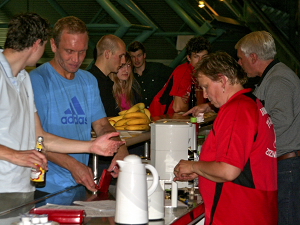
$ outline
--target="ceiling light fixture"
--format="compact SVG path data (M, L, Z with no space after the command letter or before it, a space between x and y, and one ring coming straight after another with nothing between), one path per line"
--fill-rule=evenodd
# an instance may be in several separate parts
M198 7L203 8L205 7L205 2L203 1L199 1L199 3Z

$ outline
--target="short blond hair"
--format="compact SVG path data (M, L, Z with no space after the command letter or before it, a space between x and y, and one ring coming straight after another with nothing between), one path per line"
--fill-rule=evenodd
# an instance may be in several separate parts
M66 31L71 34L79 34L88 33L88 31L85 23L80 19L74 16L67 16L69 17L64 17L60 19L55 23L52 36L55 42L56 46L60 46L59 45L63 31L67 30Z
M98 42L96 46L97 52L97 57L103 54L105 50L110 50L113 54L119 47L119 43L121 43L123 42L122 39L117 36L112 34L108 34L108 35L103 36Z
M196 66L194 71L194 75L196 78L201 74L202 74L214 81L219 81L220 79L220 74L221 74L227 77L231 85L238 84L244 85L247 81L247 76L243 69L242 68L233 57L231 57L228 53L224 52L215 52L217 53L212 53L205 56L203 58Z

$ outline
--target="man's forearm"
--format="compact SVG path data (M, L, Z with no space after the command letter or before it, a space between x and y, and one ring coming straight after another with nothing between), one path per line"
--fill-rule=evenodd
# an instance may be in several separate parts
M77 160L71 156L67 154L63 153L47 152L47 159L52 162L68 170L70 170L70 168L72 168L73 163Z
M98 120L94 122L93 122L92 126L95 132L97 137L98 137L107 133L116 132L115 128L110 124L107 118L103 118L99 120Z
M10 162L11 162L12 156L13 158L14 151L16 151L16 150L9 148L3 145L0 145L0 160L4 160Z
M114 132L116 132L115 128L110 124L107 118L103 118L99 120L94 122L93 124L93 128L97 136L97 137L107 133ZM126 146L124 145L122 145L118 150L117 154L116 154L115 158L119 159L123 159L127 154L128 156L128 151ZM121 138L119 136L111 138L114 140L121 140Z
M176 96L175 95L173 102L174 100L173 106L173 110L176 112L186 112L189 108L188 109L188 104L183 101L182 97Z
M49 152L48 154L49 160L66 169L69 170L72 175L73 179L77 182L76 183L84 185L85 187L91 191L96 191L94 181L94 177L91 168L90 168L83 163L77 160L73 157L67 154Z

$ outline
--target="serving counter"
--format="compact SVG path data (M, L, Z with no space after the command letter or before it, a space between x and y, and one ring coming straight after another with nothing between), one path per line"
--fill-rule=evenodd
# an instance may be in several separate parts
M33 193L0 193L0 225L9 225L19 219L20 214L28 212L33 208L44 206L48 203L69 206L74 205L74 201L93 201L109 199L115 199L114 190L115 185L110 185L110 192L107 194L100 193L94 194L86 190L86 188L80 185L60 191L56 193L50 194L38 199L34 199ZM201 201L197 198L191 201L193 202L188 206L181 203L175 208L165 204L165 216L163 220L149 221L149 225L167 225L171 224L175 225L190 224L195 224L204 217L204 207ZM145 142L149 142L151 135L151 131L129 132L126 135L126 131L121 131L121 138L126 141L126 145L129 146L139 143ZM108 224L112 225L115 224L114 217L91 217L87 216L84 220L85 225L101 224L105 225ZM160 120L173 120L185 122L189 122L190 116L182 116L182 114L175 113L175 114L152 118L153 123ZM204 115L204 121L200 126L206 126L212 124L216 116L215 112Z
M147 141L151 140L150 139L150 131L130 131L132 132L128 132L130 136L130 137L124 135L125 132L121 132L121 138L126 142L126 146L131 146L136 144L139 143Z
M30 200L19 205L0 212L0 225L9 225L14 222L19 221L20 215L30 211L32 209L38 207L42 207L48 203L54 204L58 204L62 208L67 207L71 205L76 206L72 203L75 201L104 201L108 199L114 200L115 198L114 194L110 192L114 192L114 187L115 186L111 185L109 193L99 193L95 195L87 191L83 186L79 185L77 186L68 188L60 192L55 193L47 195L42 198L34 200ZM170 225L195 224L204 217L204 207L200 199L195 199L189 206L189 207L182 204L176 208L172 208L167 206L165 208L165 218L162 220L149 221L148 225ZM82 225L113 225L115 224L113 216L107 217L94 216L92 217L86 216ZM12 196L10 201L16 202L21 200L24 196L21 196L15 193L15 197ZM6 202L6 204L10 204L12 202Z

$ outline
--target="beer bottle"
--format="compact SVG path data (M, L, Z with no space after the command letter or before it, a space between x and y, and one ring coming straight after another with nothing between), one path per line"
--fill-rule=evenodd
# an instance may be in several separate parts
M38 187L43 187L45 186L46 176L46 170L45 170L41 167L38 164L39 168L40 169L32 168L31 169L31 181ZM35 148L38 152L42 152L45 148L43 143L44 139L42 136L39 136L36 143L36 148Z
M196 93L194 81L191 86L191 90L189 98L189 109L190 109L197 105L197 102Z

